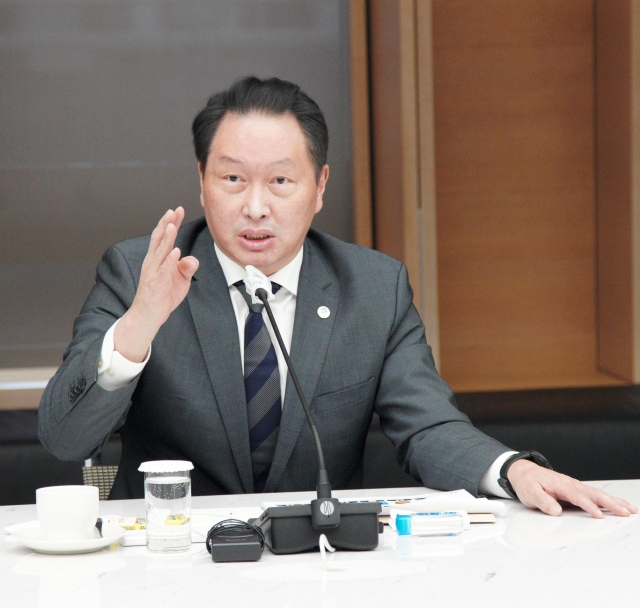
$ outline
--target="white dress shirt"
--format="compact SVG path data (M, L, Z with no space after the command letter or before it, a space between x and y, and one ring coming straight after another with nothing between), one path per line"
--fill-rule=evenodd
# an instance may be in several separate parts
M278 283L281 287L270 304L287 350L290 351L296 307L299 277L303 256L302 247L295 258L283 268L268 277L273 282ZM105 390L113 390L124 387L142 372L151 354L151 345L144 362L140 363L130 362L114 350L113 334L117 320L105 335L98 365L98 385ZM249 310L247 303L233 283L246 279L246 270L228 257L215 244L215 251L230 290L230 295L237 323L241 360L244 368L244 329ZM479 483L479 492L505 498L510 498L498 484L500 469L505 461L516 452L511 451L503 454L496 459L483 474ZM263 312L266 325L276 352L280 374L282 403L284 402L287 374L287 366L265 310Z
M290 351L296 307L299 277L303 256L302 247L295 258L283 268L269 276L269 280L282 286L275 294L275 299L269 302L275 319L287 351ZM245 279L247 273L245 269L226 256L216 245L215 250L230 290L230 294L237 323L242 364L244 370L244 334L246 320L249 314L249 308L244 298L238 289L233 284ZM266 311L262 312L264 320L277 356L281 386L281 403L284 403L285 391L288 369Z

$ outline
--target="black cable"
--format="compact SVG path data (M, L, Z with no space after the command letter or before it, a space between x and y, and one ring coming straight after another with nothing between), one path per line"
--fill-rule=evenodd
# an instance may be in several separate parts
M237 532L242 534L253 533L258 534L261 552L264 550L265 541L265 537L262 529L241 520L235 519L226 519L214 525L209 531L206 538L206 546L209 553L211 554L211 542L213 538L223 533L232 532Z

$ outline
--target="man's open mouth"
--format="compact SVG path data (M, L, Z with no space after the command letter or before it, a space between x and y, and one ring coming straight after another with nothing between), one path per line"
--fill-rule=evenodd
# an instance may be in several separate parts
M244 235L244 238L251 240L264 240L270 238L270 236L268 235Z

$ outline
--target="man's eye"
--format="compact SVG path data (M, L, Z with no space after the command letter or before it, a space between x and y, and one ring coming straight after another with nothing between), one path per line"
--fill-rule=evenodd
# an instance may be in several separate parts
M229 176L228 177L229 181L235 183L239 181L239 176L235 175L231 175Z
M276 181L277 184L282 185L286 183L286 178L282 177L277 177L275 181Z

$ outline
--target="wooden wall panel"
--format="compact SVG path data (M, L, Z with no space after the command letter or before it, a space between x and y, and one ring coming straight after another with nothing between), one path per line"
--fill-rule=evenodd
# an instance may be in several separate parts
M404 262L408 269L410 281L415 288L414 301L418 309L422 308L421 290L420 205L419 178L419 134L417 106L416 34L416 9L414 0L371 0L368 5L369 11L370 41L371 89L373 196L375 202L374 227L376 249Z
M37 409L46 384L58 369L54 367L34 367L30 368L20 368L0 369L0 410Z
M399 11L397 2L392 0L388 2L373 0L369 6L369 21L371 33L370 44L371 71L374 76L370 84L371 92L373 191L375 206L375 242L376 248L402 261L404 251L402 235L403 231L402 180L402 146L400 89ZM392 96L388 91L395 91Z
M371 191L370 120L369 103L368 18L366 0L350 0L349 7L351 86L351 111L353 162L352 178L353 184L354 242L365 247L373 247L373 221Z
M592 0L539 0L535 2L488 0L433 0L435 136L441 372L456 390L471 390L611 384L616 380L597 371L595 235L594 6Z
M632 143L631 135L632 115L632 89L631 66L632 41L631 32L631 4L628 0L597 2L597 97L597 118L598 232L599 237L598 258L598 299L599 363L602 368L630 380L634 379L634 364L632 230Z
M640 384L640 0L631 0L631 47L630 51L631 59L631 118L630 135L632 150L631 160L632 174L631 224L630 228L632 243L632 273L631 277L633 304L633 322L631 328L633 336L633 357L634 355L632 382Z
M440 370L440 327L438 301L437 220L435 174L435 146L433 95L433 50L432 27L432 4L430 0L417 0L415 15L416 20L418 124L419 143L420 250L421 285L422 309L420 310L425 327L427 339L431 346L436 365Z
M414 302L425 324L427 338L438 366L439 358L439 322L438 305L435 192L432 45L431 34L431 0L370 0L368 4L371 83L372 182L373 186L375 248L405 262L414 292Z

